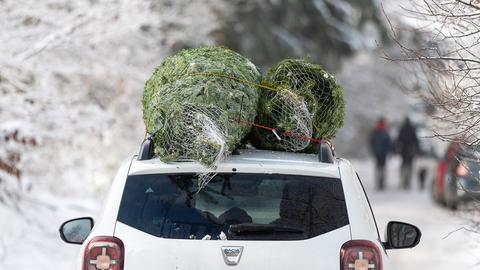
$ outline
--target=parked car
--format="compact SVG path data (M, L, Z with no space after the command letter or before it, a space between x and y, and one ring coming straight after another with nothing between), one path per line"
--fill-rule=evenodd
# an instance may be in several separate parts
M442 205L446 205L445 192L445 176L447 173L448 167L449 165L455 157L457 152L458 143L452 142L448 146L445 153L442 157L438 159L433 179L432 180L432 187L431 191L433 199L438 203Z
M319 159L316 155L256 150L242 150L226 159L217 169L217 174L203 187L199 173L203 168L196 162L183 161L164 163L156 158L150 159L151 148L145 146L139 157L135 157L121 166L112 185L103 214L97 224L93 227L93 219L88 217L67 221L60 228L60 234L63 240L69 243L82 245L77 269L127 270L150 269L223 269L233 265L237 269L293 269L390 270L392 266L385 250L415 247L419 243L421 235L419 228L409 224L393 221L388 223L385 241L381 240L373 212L361 182L353 167L347 160L333 157L331 150L323 148Z
M480 185L479 172L480 168L479 157L479 147L465 145L455 142L451 142L448 147L444 157L437 164L436 174L432 186L432 193L435 200L451 209L457 209L459 204L471 201L480 198Z

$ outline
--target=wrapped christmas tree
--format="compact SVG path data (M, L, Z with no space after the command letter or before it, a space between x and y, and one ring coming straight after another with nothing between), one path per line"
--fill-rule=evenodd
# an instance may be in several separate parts
M260 74L256 67L246 58L228 49L221 47L205 47L193 49L183 50L172 56L165 59L146 83L143 98L143 116L148 134L154 134L155 155L165 162L182 159L196 160L209 167L213 167L238 146L250 131L251 126L240 123L238 119L253 122L256 116L259 93L257 86L260 80Z
M336 82L334 77L319 66L300 59L285 59L270 69L262 83L264 86L261 92L256 122L274 129L274 132L259 128L253 129L250 140L255 147L262 149L311 152L316 152L317 148L316 144L307 138L324 139L330 139L334 137L338 129L343 125L344 115L344 107L343 90Z

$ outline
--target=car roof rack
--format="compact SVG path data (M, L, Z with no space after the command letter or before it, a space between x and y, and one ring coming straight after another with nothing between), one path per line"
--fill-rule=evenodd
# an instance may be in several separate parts
M139 154L138 155L138 160L140 161L152 159L154 154L154 145L152 136L147 136L144 140L141 145Z
M333 163L335 158L335 154L333 145L329 141L325 140L321 140L318 144L319 145L318 154L318 158L319 162L326 163ZM140 161L152 159L154 154L154 147L153 136L149 134L144 140L141 145L139 154L138 155L138 160Z
M318 147L319 147L318 156L319 161L323 163L333 163L335 158L335 155L334 148L331 142L327 140L321 140Z

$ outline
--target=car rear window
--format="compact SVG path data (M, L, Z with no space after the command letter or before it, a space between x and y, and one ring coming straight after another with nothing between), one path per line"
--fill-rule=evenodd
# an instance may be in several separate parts
M204 188L198 189L198 176L194 174L174 174L136 175L128 177L122 198L118 217L118 221L149 234L162 238L185 239L194 239L267 240L296 240L312 238L349 224L343 189L340 179L332 178L290 175L262 174L238 174L218 174Z

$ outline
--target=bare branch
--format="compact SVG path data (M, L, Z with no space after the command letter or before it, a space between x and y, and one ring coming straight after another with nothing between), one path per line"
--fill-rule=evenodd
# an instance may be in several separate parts
M420 30L424 38L422 46L413 46L409 44L405 44L399 40L401 28L394 26L388 16L387 19L392 33L392 37L400 50L401 55L393 57L385 54L385 58L391 61L403 62L410 65L412 70L421 70L417 74L418 80L423 82L421 90L415 93L427 103L434 105L437 110L433 118L442 123L441 129L435 131L436 135L443 139L456 140L461 139L465 143L469 144L480 141L480 22L480 5L479 1L455 0L448 1L438 0L424 0L420 2L411 0L411 9L405 9L411 18L416 18L419 23L420 27L411 27L410 31Z

